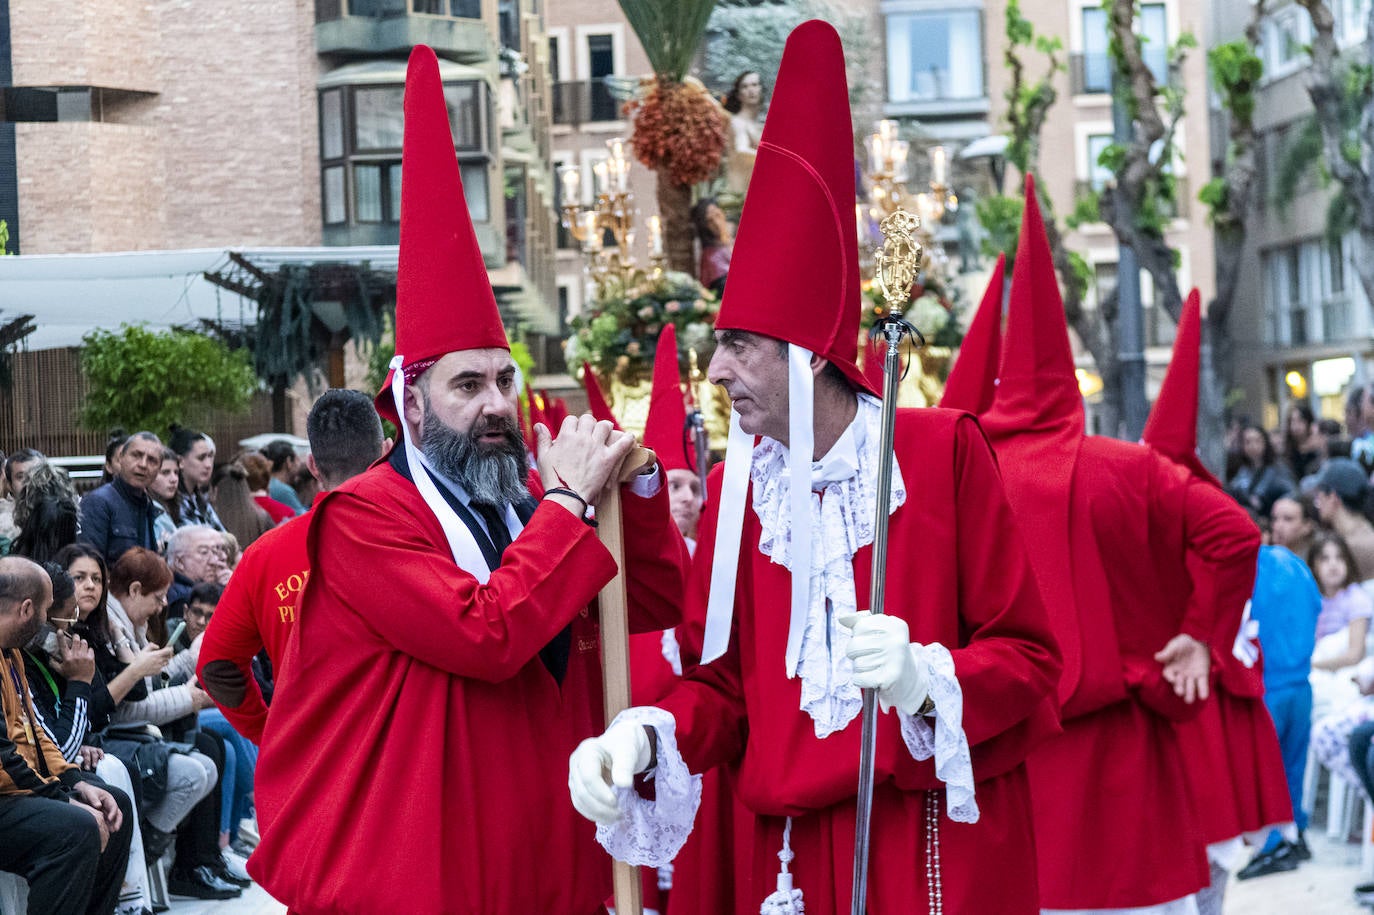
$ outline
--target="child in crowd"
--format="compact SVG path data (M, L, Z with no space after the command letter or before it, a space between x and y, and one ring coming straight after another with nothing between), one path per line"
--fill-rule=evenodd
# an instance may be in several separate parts
M1318 720L1331 712L1341 710L1358 698L1348 670L1364 658L1370 619L1374 614L1374 602L1356 578L1356 564L1348 545L1339 534L1324 531L1315 537L1308 556L1309 566L1322 594L1322 610L1317 620L1315 632L1316 642L1312 658L1312 682L1314 693L1314 717Z

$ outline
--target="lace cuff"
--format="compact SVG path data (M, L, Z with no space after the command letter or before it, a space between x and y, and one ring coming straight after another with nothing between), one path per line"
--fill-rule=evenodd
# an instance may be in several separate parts
M924 645L924 655L929 671L929 694L935 705L931 716L912 716L898 710L903 739L915 760L925 760L934 755L936 775L946 786L948 816L955 822L976 823L980 815L976 800L970 748L962 726L963 699L961 687L955 674L954 663L948 649L937 643Z
M621 712L612 724L624 721L654 727L657 733L657 765L650 775L654 779L656 800L646 800L632 788L616 788L621 817L613 824L597 824L596 839L613 858L636 866L660 867L670 862L683 846L692 829L701 798L701 776L691 774L677 747L675 732L675 720L669 712L653 707L634 707Z

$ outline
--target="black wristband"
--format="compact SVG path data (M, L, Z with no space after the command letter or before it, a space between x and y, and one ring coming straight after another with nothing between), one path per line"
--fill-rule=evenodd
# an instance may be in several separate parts
M544 494L545 498L552 495L565 495L577 500L583 506L580 515L585 521L594 524L588 517L589 509L589 502L571 489L560 487L555 487L546 490Z

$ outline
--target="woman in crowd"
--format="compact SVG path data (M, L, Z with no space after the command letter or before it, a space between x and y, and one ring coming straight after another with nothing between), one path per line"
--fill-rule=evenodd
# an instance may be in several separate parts
M1250 423L1241 430L1242 463L1227 485L1228 492L1257 518L1267 517L1275 500L1291 490L1294 484L1286 469L1278 460L1269 437L1261 427Z
M1315 507L1309 498L1295 493L1289 493L1274 500L1270 514L1270 543L1286 548L1305 561L1309 554L1313 538L1318 528L1318 520Z
M61 561L44 563L53 584L53 603L48 615L48 625L24 651L23 660L39 724L62 753L64 758L126 792L132 799L137 797L128 768L116 756L108 756L89 740L92 732L105 728L115 704L96 665L93 648L75 629L81 618L74 581ZM150 908L144 852L135 808L132 812L135 819L128 867L115 915L140 915ZM67 547L64 554L76 548Z
M272 462L259 452L247 452L238 459L243 466L251 496L255 503L267 513L275 526L296 516L294 509L269 496L269 485L272 478Z
M691 215L700 245L699 278L702 285L718 294L722 291L730 264L732 245L729 222L714 197L700 199L693 207Z
M14 522L19 531L11 547L12 554L25 556L41 564L51 560L62 548L76 541L78 525L78 497L65 470L44 461L36 465L28 474L25 487L15 499Z
M260 536L274 526L271 517L254 501L244 465L237 460L220 466L214 469L213 486L216 507L224 529L235 536L241 547L245 549Z
M1288 409L1284 426L1283 447L1283 456L1293 478L1299 480L1315 471L1321 457L1320 453L1313 441L1315 429L1315 416L1310 406L1302 402L1293 402Z
M147 722L160 727L166 737L186 739L193 746L167 754L166 793L160 803L144 812L147 824L144 837L150 858L159 858L166 850L179 823L186 820L178 836L175 868L169 878L169 891L202 899L225 899L239 896L242 879L228 873L218 847L219 810L216 789L224 755L221 743L209 735L193 733L196 712L213 705L207 694L193 682L197 646L172 658L160 677L145 677L117 706L114 716L115 721ZM140 653L154 646L148 638L149 622L163 611L173 576L165 561L155 553L138 547L125 551L111 569L107 609L111 639L118 662L131 665Z
M177 527L181 526L179 492L180 494L180 461L176 453L169 448L164 447L159 472L147 489L152 499L156 513L154 521L154 533L159 552L165 552L167 542Z
M168 447L179 457L181 478L178 499L178 525L189 524L206 524L218 530L225 529L210 498L211 479L214 470L216 450L213 440L203 433L173 425Z

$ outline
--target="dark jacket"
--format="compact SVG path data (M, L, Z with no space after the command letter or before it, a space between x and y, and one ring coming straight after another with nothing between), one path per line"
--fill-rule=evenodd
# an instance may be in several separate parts
M103 485L84 497L81 504L81 532L78 539L98 549L111 567L128 548L139 546L156 551L157 547L154 529L155 512L152 501L145 491L133 488L118 477L111 482Z

